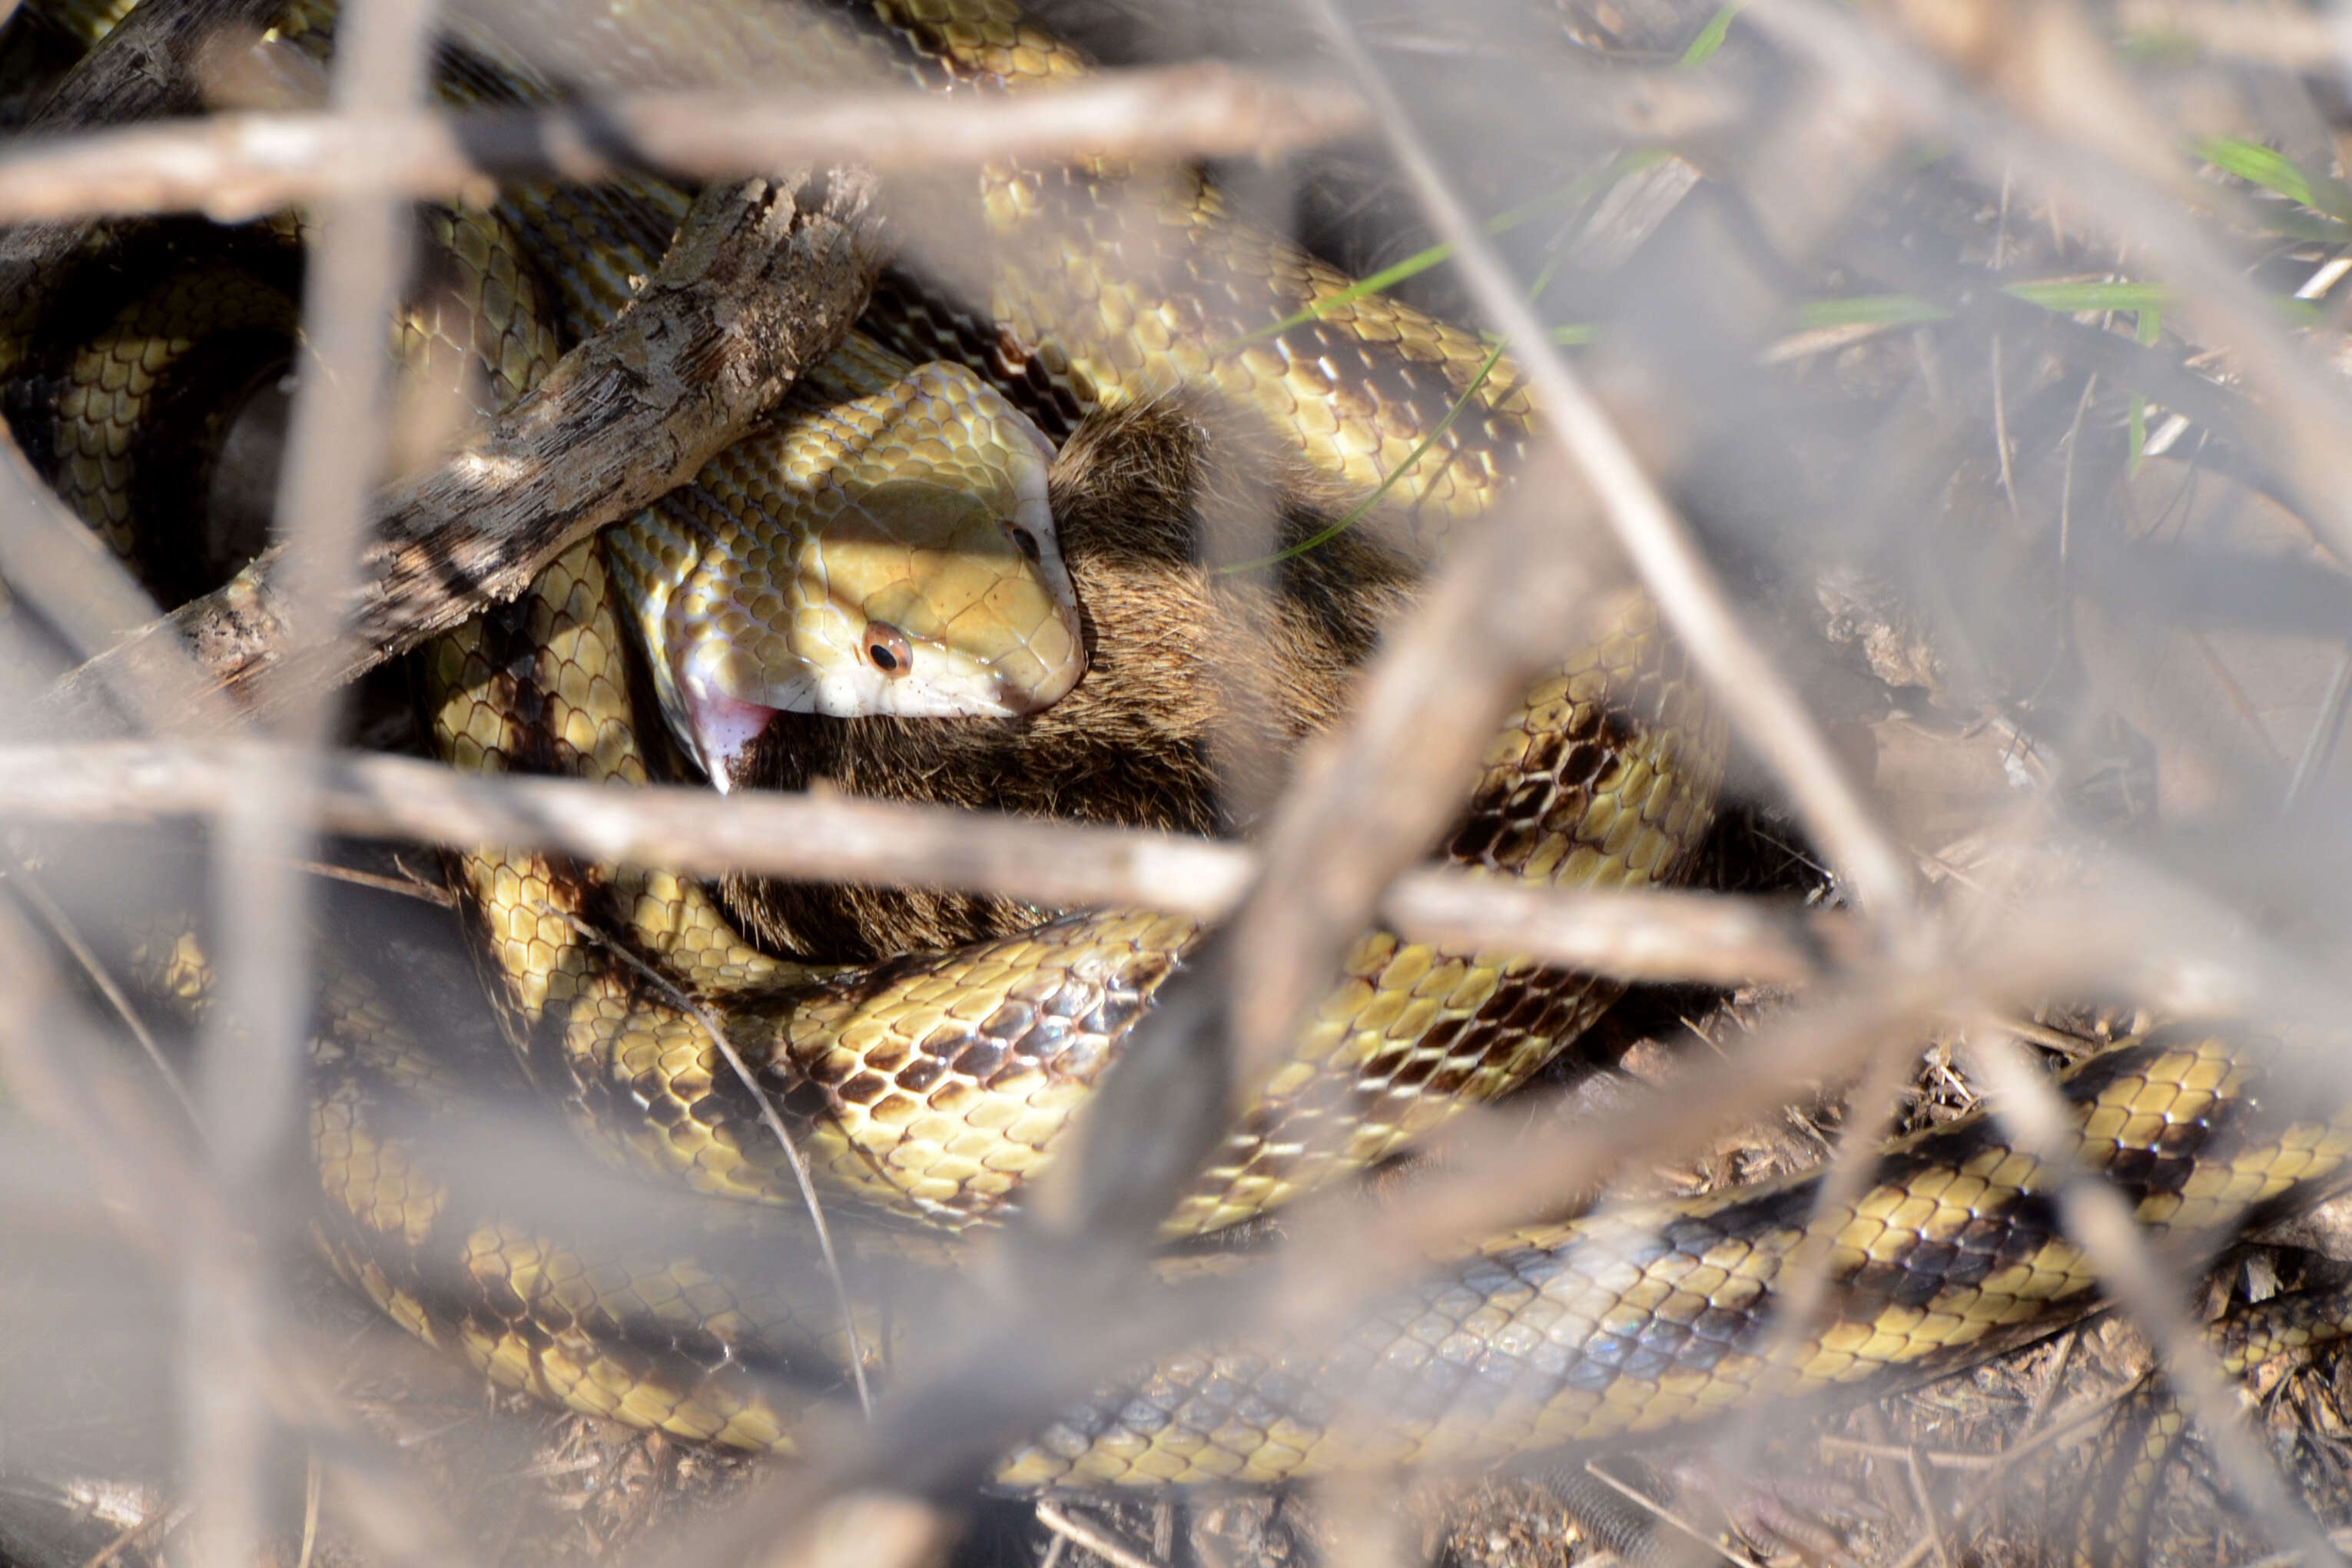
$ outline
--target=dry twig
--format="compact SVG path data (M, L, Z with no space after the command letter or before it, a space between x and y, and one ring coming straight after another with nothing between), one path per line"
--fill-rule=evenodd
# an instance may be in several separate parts
M91 661L157 613L157 607L121 563L39 481L9 433L0 429L0 580L41 612L80 661ZM234 706L205 685L202 673L174 640L146 641L84 689L103 708L73 716L78 729L123 720L152 733L233 729L239 720Z
M30 1115L56 1129L85 1163L84 1181L105 1196L130 1239L167 1268L196 1255L236 1260L252 1249L209 1172L194 1159L152 1096L118 1067L103 1043L107 1030L56 980L33 934L4 904L0 908L0 1072ZM465 1564L472 1559L429 1500L407 1483L395 1461L353 1425L329 1391L333 1383L308 1352L304 1335L279 1322L278 1299L261 1294L238 1301L235 1309L257 1319L257 1333L237 1338L249 1353L230 1370L243 1386L266 1398L276 1417L310 1439L336 1474L339 1495L352 1518L393 1563Z
M185 1484L202 1504L194 1525L200 1564L240 1568L262 1552L271 1420L251 1370L269 1342L265 1306L277 1289L268 1264L282 1237L300 1234L301 1219L275 1177L276 1162L299 1119L310 1004L309 896L314 885L291 863L309 855L315 832L310 802L319 754L341 700L333 686L273 681L278 734L292 745L292 767L247 769L210 848L215 866L216 1005L203 1019L193 1082L215 1177L229 1210L264 1239L259 1259L227 1246L193 1249L182 1257L179 1443ZM312 612L313 642L332 646L342 630L331 613L320 627L316 610L346 601L372 476L379 467L389 373L383 352L404 277L408 208L383 195L343 197L322 206L306 271L303 323L313 363L296 389L277 498L278 590ZM432 47L435 0L356 0L344 5L329 98L332 110L361 115L401 109L421 94Z
M330 832L464 847L492 843L562 852L593 862L658 865L709 878L735 871L819 881L951 888L1066 906L1146 905L1211 920L1230 913L1256 873L1260 857L1244 847L1141 830L1109 829L838 796L741 793L718 799L703 789L659 786L627 791L556 777L471 776L399 756L349 752L331 758L313 797L319 825ZM1567 967L1633 977L1801 983L1859 947L1846 918L1770 903L1665 891L1555 890L1512 887L1433 865L1398 876L1379 905L1381 916L1410 938L1521 952ZM115 743L0 747L0 820L105 823L226 811L250 768L284 766L284 753L269 746L188 747Z
M321 197L369 193L450 199L495 180L552 176L585 183L653 169L688 182L852 161L882 172L974 166L992 160L1062 161L1083 155L1152 159L1276 154L1360 131L1365 112L1352 94L1210 65L1103 75L1049 96L966 99L885 90L777 102L771 95L720 91L646 93L560 108L370 117L256 111L26 141L0 156L0 222L192 210L231 223Z

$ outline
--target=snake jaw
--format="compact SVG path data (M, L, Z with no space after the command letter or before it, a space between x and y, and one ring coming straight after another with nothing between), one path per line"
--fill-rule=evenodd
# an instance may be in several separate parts
M961 366L919 365L897 382L746 438L691 486L605 537L652 669L654 690L671 735L720 789L775 711L838 716L1005 717L1035 713L1067 694L1086 669L1076 599L1047 496L1053 445L1029 419Z
M874 485L800 547L794 601L750 614L742 587L729 577L734 560L685 542L668 574L640 568L625 538L617 550L639 591L637 621L653 657L656 694L673 734L719 789L775 711L811 712L833 716L1009 717L1037 712L1067 693L1086 669L1073 590L1057 549L1040 462L1033 485L1017 481L1010 510L924 482Z
M731 791L736 767L779 709L740 700L692 676L679 683L685 704L685 727L681 737L694 753L712 787L721 793Z

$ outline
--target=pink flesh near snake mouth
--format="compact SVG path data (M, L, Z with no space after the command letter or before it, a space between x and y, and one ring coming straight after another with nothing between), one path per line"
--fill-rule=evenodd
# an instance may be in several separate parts
M706 685L704 682L690 675L680 682L688 713L688 720L699 761L712 787L722 793L732 789L734 766L750 749L779 709L747 702Z

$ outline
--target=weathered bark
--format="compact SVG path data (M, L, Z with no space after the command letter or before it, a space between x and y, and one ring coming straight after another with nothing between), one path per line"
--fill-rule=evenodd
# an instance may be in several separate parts
M339 614L287 601L283 552L273 547L222 589L155 622L58 683L44 699L56 710L77 706L153 638L184 639L215 685L249 699L265 670L286 673L268 684L271 695L346 681L495 601L512 598L563 549L683 483L778 402L803 369L835 348L863 307L887 250L871 175L854 171L751 181L706 193L646 288L614 326L569 352L543 383L446 461L383 497L361 566L361 587Z

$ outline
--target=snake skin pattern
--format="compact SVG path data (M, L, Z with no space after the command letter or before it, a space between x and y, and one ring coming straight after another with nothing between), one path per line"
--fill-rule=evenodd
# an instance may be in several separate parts
M1847 1207L1820 1208L1821 1177L1811 1175L1498 1238L1424 1284L1304 1343L1182 1356L1069 1414L998 1472L1011 1486L1269 1479L1347 1466L1486 1462L1512 1452L1657 1429L1771 1393L1796 1396L1895 1371L1955 1367L2087 1308L2097 1282L2082 1251L2055 1227L2053 1173L1979 1115L1889 1145L1868 1189ZM2078 1119L2077 1158L2117 1184L2153 1234L2210 1238L2300 1186L2335 1179L2352 1148L2352 1115L2319 1120L2268 1109L2243 1040L2184 1030L2110 1049L2073 1070L2058 1085ZM1828 1239L1826 1322L1774 1349L1776 1283L1809 1229Z
M1863 1196L1826 1213L1811 1176L1493 1238L1414 1286L1281 1342L1200 1349L1100 1390L1002 1462L1008 1489L1278 1479L1349 1466L1483 1462L1526 1448L1658 1429L1748 1400L1961 1364L2084 1311L2096 1281L2054 1219L2053 1173L1979 1116L1887 1145ZM1019 1189L1196 934L1188 923L1135 911L1065 916L970 947L831 974L751 948L702 889L657 871L482 853L465 873L526 1067L565 1097L591 1138L708 1193L785 1197L782 1169L692 1011L656 994L614 949L622 944L713 1006L833 1183L951 1228L987 1217ZM1534 413L1510 368L1475 339L1374 297L1281 327L1348 280L1227 217L1196 179L1093 166L1067 171L989 170L971 209L984 263L964 298L1001 330L974 365L1052 392L1071 411L1201 387L1257 412L1325 476L1366 488L1404 461L1466 392L1470 407L1391 492L1391 534L1424 549L1493 502ZM704 1252L559 1235L527 1219L492 1219L425 1156L417 1128L462 1103L387 1012L361 1002L320 1047L333 1067L313 1115L331 1253L394 1317L516 1386L683 1437L789 1450L797 1411L841 1387L842 1328L801 1269L745 1270L718 1239ZM1504 1092L1583 1026L1599 991L1505 955L1450 954L1374 932L1357 944L1341 984L1174 1218L1171 1235L1215 1228L1377 1158L1469 1101ZM1592 646L1536 689L1490 750L1452 857L1535 885L1624 885L1677 878L1709 819L1722 731L1643 602L1620 603ZM2152 1232L2206 1240L2342 1175L2352 1125L2265 1088L2276 1050L2187 1030L2109 1049L2061 1079L2084 1162L2120 1186ZM433 657L439 730L454 763L633 782L656 772L630 718L622 634L600 556L584 549ZM849 24L853 56L951 86L1027 86L1084 67L994 0L882 0L875 14L913 53L894 57ZM1819 1323L1784 1334L1772 1322L1782 1275L1809 1235L1827 1239L1828 1304ZM773 1204L698 1207L708 1233L772 1228L759 1254L805 1259L786 1210ZM603 255L608 281L644 271L644 249ZM707 40L657 37L647 58L689 58ZM552 344L536 340L491 361L542 366ZM569 235L610 234L604 219L573 218Z
M291 336L295 320L288 295L235 267L205 265L176 274L130 305L73 357L55 404L59 458L56 486L61 497L95 528L117 553L154 575L157 563L141 559L144 540L137 520L158 510L153 487L142 476L140 459L177 387L198 388L214 412L230 402L192 361L204 357L225 335L254 331L280 340ZM193 435L203 450L217 446L221 433L208 430Z

